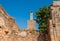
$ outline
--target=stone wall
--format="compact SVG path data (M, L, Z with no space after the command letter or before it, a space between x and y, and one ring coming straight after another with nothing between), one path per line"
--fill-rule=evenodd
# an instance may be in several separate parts
M47 35L45 31L40 31L40 32L35 30L29 31L31 30L21 30L17 32L13 31L9 34L6 34L4 37L0 38L0 41L47 41L47 39L46 35Z
M27 30L29 31L25 30L21 30L18 32L13 31L9 34L5 34L5 36L1 37L0 36L0 41L38 41L39 32L37 31L31 31Z

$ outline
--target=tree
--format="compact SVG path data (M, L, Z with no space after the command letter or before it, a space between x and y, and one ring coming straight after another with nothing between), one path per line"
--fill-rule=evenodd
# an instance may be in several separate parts
M50 5L49 7L45 7L38 9L40 10L36 12L36 20L39 25L39 29L41 30L45 30L47 27L47 23L48 19L50 16Z

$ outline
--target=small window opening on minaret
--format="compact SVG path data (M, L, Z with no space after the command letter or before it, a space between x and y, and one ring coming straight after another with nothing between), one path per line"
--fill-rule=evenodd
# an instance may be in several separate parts
M8 34L10 32L6 31L5 30L5 34Z

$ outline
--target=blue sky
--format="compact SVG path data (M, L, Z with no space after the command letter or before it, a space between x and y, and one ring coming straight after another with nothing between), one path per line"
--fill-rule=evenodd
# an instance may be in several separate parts
M53 1L54 0L0 0L0 3L2 6L10 16L12 16L16 21L16 22L18 25L20 29L27 28L27 20L29 20L30 14L31 9L34 13L34 19L36 18L35 14L36 16L36 11L40 10L38 9L45 6L49 6ZM38 28L37 24L36 27L37 28Z

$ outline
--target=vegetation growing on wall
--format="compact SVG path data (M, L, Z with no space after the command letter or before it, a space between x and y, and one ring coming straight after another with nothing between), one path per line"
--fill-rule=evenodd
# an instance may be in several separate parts
M40 10L36 12L36 20L39 25L39 29L41 30L45 30L47 28L48 22L47 24L48 19L50 16L50 5L49 7L45 7L38 9Z

